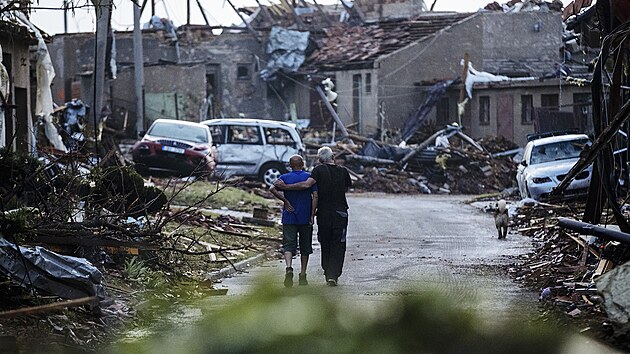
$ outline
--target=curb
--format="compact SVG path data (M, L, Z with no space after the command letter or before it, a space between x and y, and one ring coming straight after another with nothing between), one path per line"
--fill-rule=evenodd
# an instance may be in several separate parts
M237 272L243 271L244 269L249 268L255 264L260 263L264 260L265 255L266 254L262 253L234 264L234 267L231 266L223 268L218 271L211 272L206 275L206 279L213 281L230 276Z

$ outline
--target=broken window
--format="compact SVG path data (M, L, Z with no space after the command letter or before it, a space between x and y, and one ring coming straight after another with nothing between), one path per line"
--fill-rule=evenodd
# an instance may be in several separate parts
M367 93L371 93L371 73L367 73L365 77L365 92Z
M590 118L592 102L590 93L575 93L573 96L573 109L576 122L579 127L581 131L587 131L588 127L588 123Z
M545 94L541 95L541 107L551 110L558 110L559 108L559 95L557 94Z
M243 126L235 125L229 127L228 134L228 143L241 144L262 144L259 130L257 126Z
M490 97L488 96L480 96L479 99L479 121L480 125L489 125L490 123Z
M237 67L237 79L240 80L248 80L251 78L250 71L250 64L238 64Z
M280 128L264 128L264 131L267 144L284 145L291 145L295 143L289 132L287 130Z
M446 125L450 123L449 110L449 99L446 97L440 99L437 105L436 110L436 121L437 125Z
M533 96L531 95L521 95L521 124L526 125L531 125L533 122Z

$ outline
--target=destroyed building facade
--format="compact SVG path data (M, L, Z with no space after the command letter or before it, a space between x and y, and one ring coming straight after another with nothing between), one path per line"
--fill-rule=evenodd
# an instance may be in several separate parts
M0 24L0 43L2 51L2 64L6 70L7 77L0 75L0 82L2 95L1 102L3 113L0 123L0 147L9 147L13 150L28 151L34 144L32 135L33 127L34 108L31 103L33 94L36 90L36 84L31 79L31 55L29 51L29 46L38 44L34 34L26 26L13 22L2 20Z
M476 84L462 122L472 137L491 135L503 136L523 145L527 134L534 132L533 113L528 108L550 107L556 110L573 112L573 105L584 101L590 92L588 86L565 81L559 72L562 61L562 19L559 12L544 11L507 13L482 11L472 14L427 12L411 19L392 21L383 21L352 28L329 29L321 47L307 60L307 66L316 71L318 76L332 78L336 85L338 113L345 124L364 134L374 133L378 129L399 129L405 121L424 100L425 93L433 83L462 76L464 55L468 52L471 65L483 72L508 76L513 79L502 83ZM460 100L460 87L456 84L429 115L438 124L447 124L458 120L457 104ZM310 111L310 116L317 121L313 116L320 113ZM521 111L526 111L526 120L521 115Z
M329 77L335 84L337 114L350 129L364 135L386 130L399 130L425 100L433 83L463 77L462 59L468 53L471 67L481 72L510 78L500 82L476 82L462 117L458 113L458 104L463 99L461 85L452 85L427 117L437 125L459 122L465 126L468 134L475 138L489 135L502 136L524 146L526 135L543 128L537 122L559 116L581 131L588 131L590 108L587 65L569 65L564 51L562 17L559 11L548 10L515 12L483 11L473 13L431 12L421 0L361 0L351 4L287 8L285 4L239 9L249 16L249 27L222 28L222 34L213 34L219 29L208 26L185 25L172 32L156 29L143 30L145 77L145 125L158 118L199 120L221 117L239 117L276 119L307 118L314 127L332 127L332 119L315 87ZM56 36L50 48L58 74L55 83L55 101L61 103L78 97L90 103L93 54L93 39L90 34L64 34ZM111 80L108 86L109 102L115 115L126 115L128 121L133 121L135 114L133 78L132 32L115 32L110 47L116 49L117 80ZM306 61L293 74L280 69L277 75L261 76L272 59L268 44L275 28L309 34Z
M219 35L214 35L210 26L179 26L176 39L164 30L143 29L143 37L145 82L145 120L147 127L155 119L163 118L195 121L220 117L237 117L241 115L248 117L269 118L273 115L272 107L276 99L258 75L265 58L264 48L251 33L226 29ZM80 98L89 104L91 100L94 38L90 33L57 34L49 47L53 61L59 74L55 82L54 98L56 102L65 102L75 98ZM128 113L128 122L135 119L135 96L133 86L133 41L131 32L115 32L113 37L115 44L116 80L111 77L107 86L108 100L114 114Z

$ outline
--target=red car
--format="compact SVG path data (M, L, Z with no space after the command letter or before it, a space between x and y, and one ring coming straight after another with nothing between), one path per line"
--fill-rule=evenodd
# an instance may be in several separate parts
M185 176L195 175L202 176L210 176L215 171L217 150L212 144L212 139L209 128L205 125L193 122L165 119L156 119L141 140L134 145L131 151L132 157L138 171L142 174L148 174L152 171L167 173L172 175Z

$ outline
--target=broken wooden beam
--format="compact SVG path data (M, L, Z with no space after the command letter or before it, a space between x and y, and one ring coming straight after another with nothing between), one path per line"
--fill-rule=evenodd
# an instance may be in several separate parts
M6 311L0 312L0 318L7 318L33 314L58 310L64 309L65 308L76 307L97 302L98 300L97 296L91 296L87 297L49 304L29 307Z

